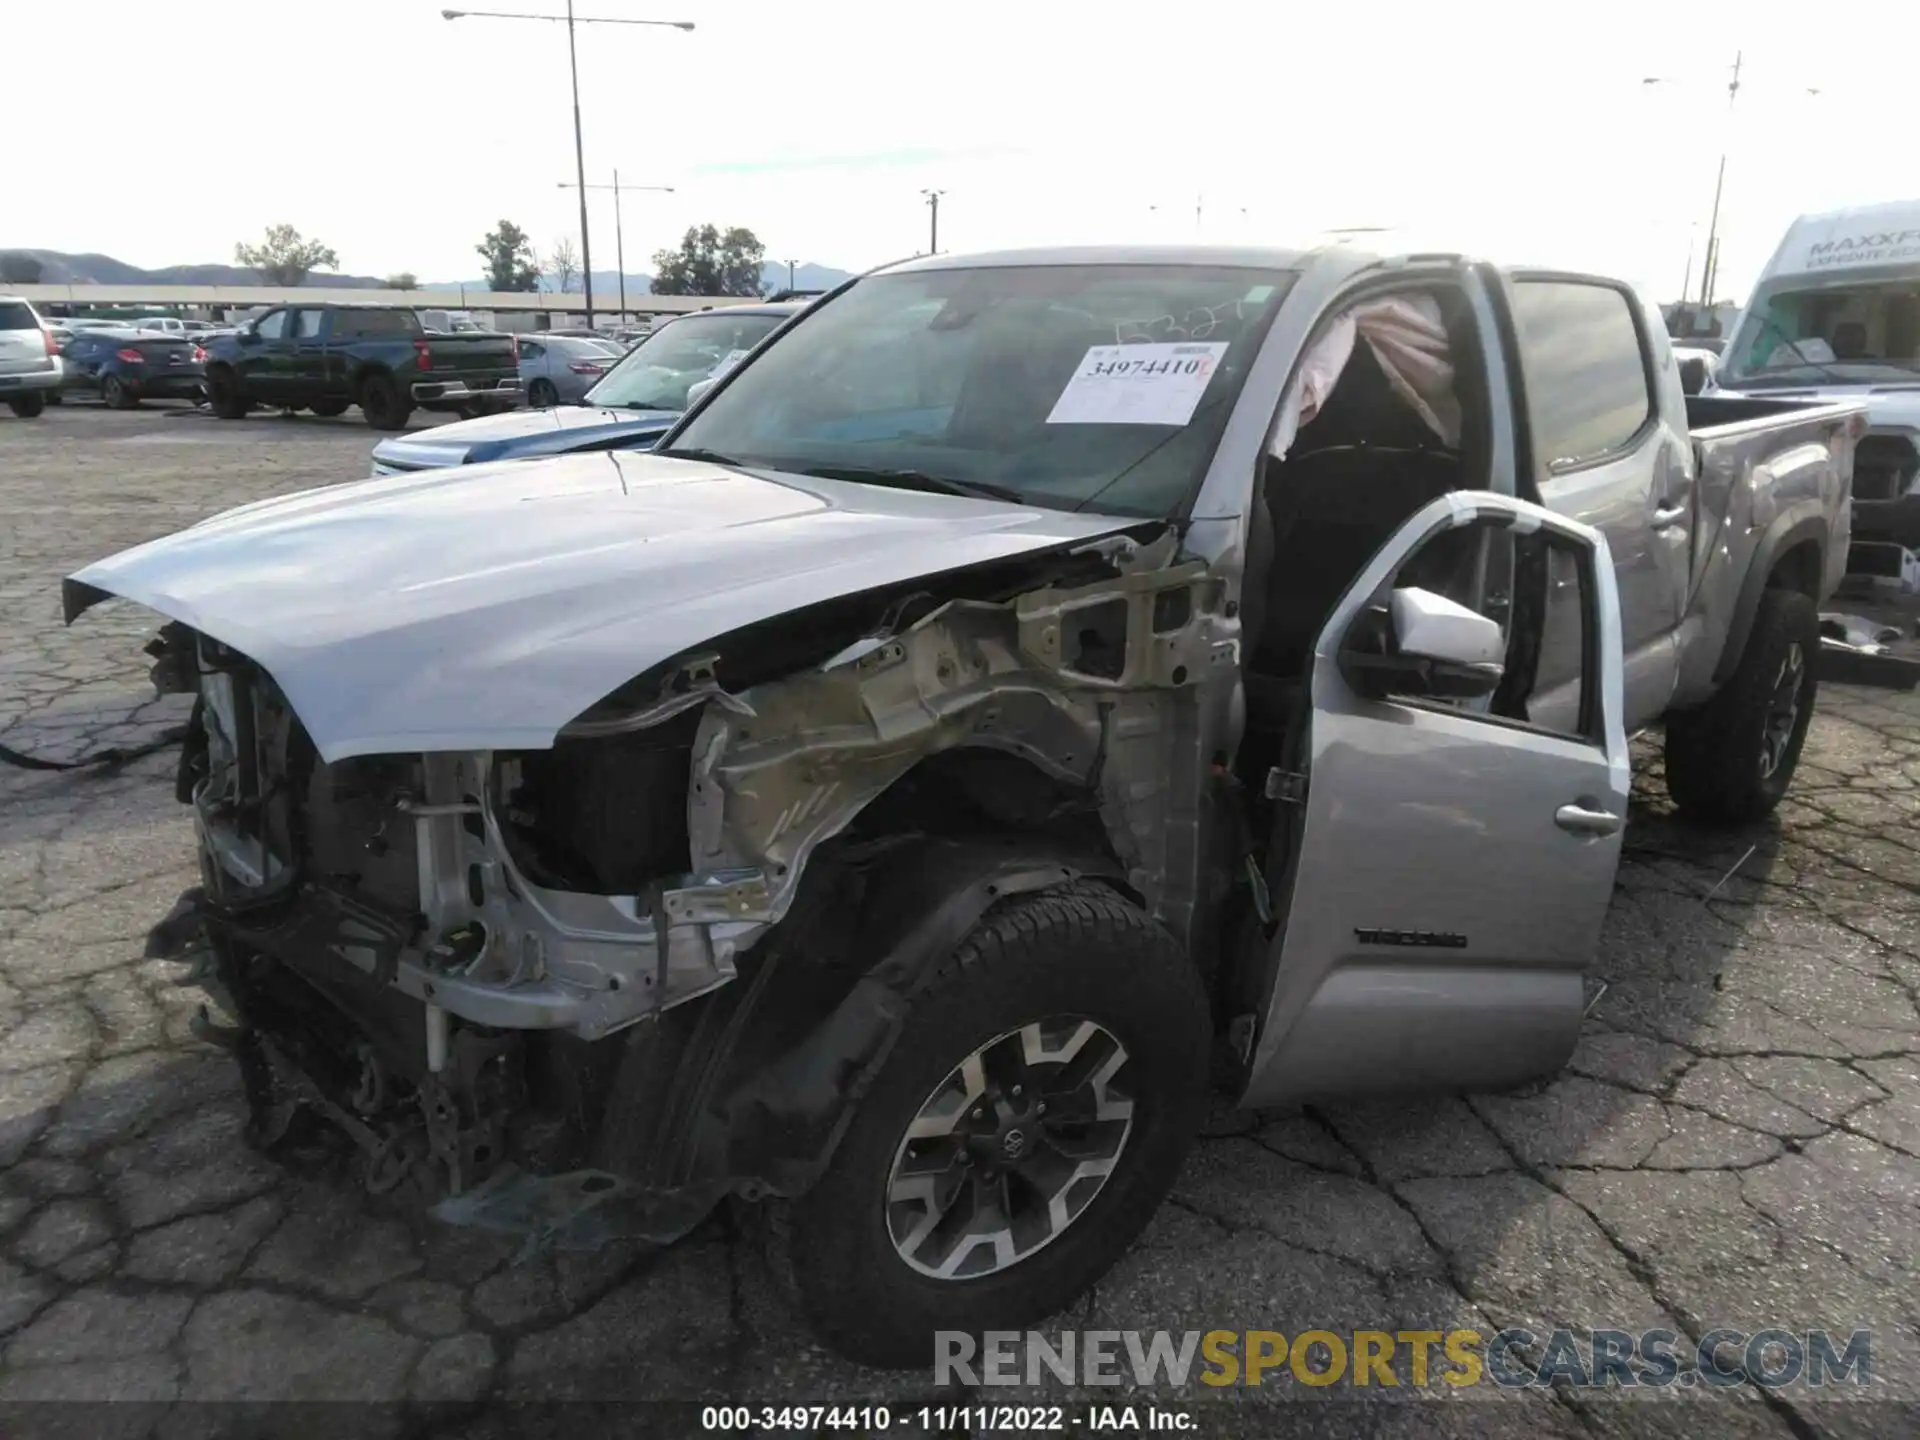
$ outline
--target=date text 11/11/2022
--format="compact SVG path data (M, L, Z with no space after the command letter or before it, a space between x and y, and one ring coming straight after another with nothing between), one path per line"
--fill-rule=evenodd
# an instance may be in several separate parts
M1084 1431L1187 1433L1197 1429L1196 1417L1181 1407L1118 1405L1099 1405L1080 1410L1058 1405L1008 1405L974 1404L922 1406L896 1414L887 1406L705 1406L701 1412L701 1429L711 1432L815 1431L872 1434L898 1427L922 1433L981 1432L1049 1432Z

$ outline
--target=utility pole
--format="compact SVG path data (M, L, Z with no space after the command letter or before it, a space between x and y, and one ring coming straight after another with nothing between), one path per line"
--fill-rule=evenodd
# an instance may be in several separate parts
M789 272L789 283L788 290L791 291L796 288L796 262L790 260L786 262Z
M616 168L611 186L591 185L582 187L583 203L585 190L612 190L616 207L616 228L617 262L619 269L619 298L621 321L625 323L624 256L623 223L621 203L622 187ZM674 193L674 187L664 186L627 186L623 188L668 193ZM590 279L588 281L589 329L591 321ZM567 182L560 182L559 188L576 188ZM583 236L586 231L583 223Z
M929 254L938 255L938 220L940 200L945 191L937 189L926 189L922 191L926 199L930 214L930 237Z
M593 287L581 117L580 112L573 0L567 0L566 17L570 67L579 205L585 314L585 325L590 330L593 325Z
M1723 146L1719 161L1716 183L1702 272L1702 287L1700 302L1703 310L1711 307L1713 286L1717 276L1719 253L1719 239L1717 231L1727 159L1726 142ZM1742 52L1737 52L1728 89L1729 97L1729 133L1731 133L1731 115L1738 97L1742 64Z
M586 323L591 329L593 318L592 274L587 213L583 139L579 95L573 0L567 0L564 16L544 13L457 10L443 9L440 16L449 22L470 18L524 20L564 23L567 29L576 156L577 185L580 191L579 215ZM586 17L579 20L579 24L615 24L671 28L690 33L696 28L694 22L635 19L620 17Z

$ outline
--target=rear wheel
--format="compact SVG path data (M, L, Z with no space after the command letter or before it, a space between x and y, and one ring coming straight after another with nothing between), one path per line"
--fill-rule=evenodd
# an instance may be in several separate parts
M43 392L31 391L18 395L9 397L7 401L8 406L17 417L25 419L40 416L47 402Z
M1683 815L1706 824L1745 824L1765 818L1784 796L1800 757L1816 698L1815 666L1821 643L1815 602L1798 591L1770 589L1764 593L1737 669L1713 699L1698 709L1669 716L1666 724L1665 763L1669 794Z
M103 380L101 393L103 402L110 408L119 409L131 409L138 405L138 398L119 376L109 375Z
M362 379L357 399L369 426L377 430L392 431L404 428L413 407L391 375L375 372Z
M1138 909L1098 885L1005 900L921 985L902 1033L855 1115L822 1179L798 1201L777 1205L768 1227L776 1265L788 1273L802 1307L835 1347L866 1363L896 1366L928 1364L935 1329L1017 1329L1063 1308L1093 1284L1131 1244L1170 1188L1203 1114L1210 1030L1203 990L1179 946Z
M532 408L541 409L555 407L559 402L557 389L548 379L540 378L533 381L527 391L528 404Z
M240 394L233 372L224 367L208 371L205 382L205 389L209 408L217 418L229 420L244 419L249 407Z

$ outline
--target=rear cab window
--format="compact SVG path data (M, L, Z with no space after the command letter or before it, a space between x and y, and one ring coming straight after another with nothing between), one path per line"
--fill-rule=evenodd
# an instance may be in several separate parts
M332 336L339 339L374 339L407 338L423 333L417 317L409 310L340 310L334 312Z
M1637 303L1630 292L1600 281L1571 278L1517 277L1512 286L1514 320L1531 422L1534 454L1547 475L1560 473L1600 461L1628 449L1655 412L1652 372L1640 328Z

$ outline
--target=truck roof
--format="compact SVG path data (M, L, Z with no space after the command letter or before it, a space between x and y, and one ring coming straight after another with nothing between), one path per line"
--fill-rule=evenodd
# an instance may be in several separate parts
M1920 198L1801 215L1792 223L1756 283L1756 289L1779 278L1891 265L1920 268Z
M1194 245L1147 245L1143 244L1028 248L969 253L947 253L904 260L882 268L889 273L1010 266L1136 264L1172 266L1222 266L1268 269L1297 269L1316 252L1309 249Z

